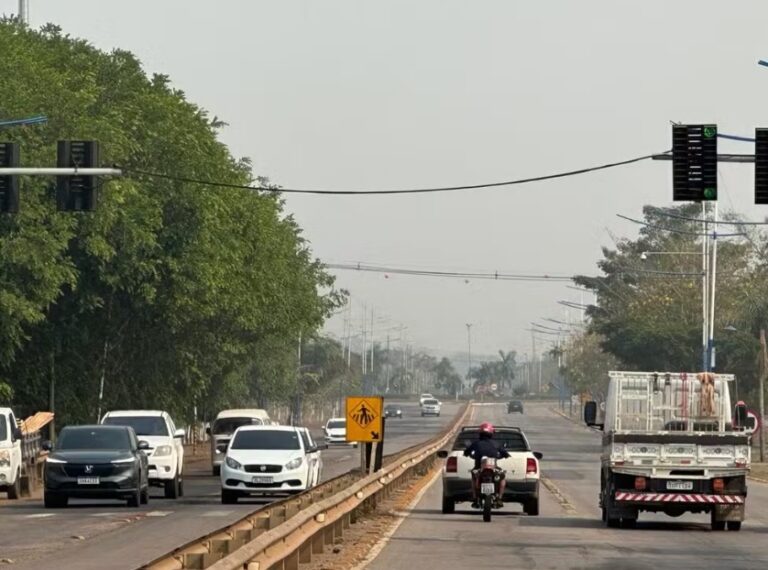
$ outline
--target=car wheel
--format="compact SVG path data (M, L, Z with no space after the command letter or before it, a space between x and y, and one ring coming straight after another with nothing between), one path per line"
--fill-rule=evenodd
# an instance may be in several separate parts
M531 516L539 516L539 497L537 496L531 499L530 499L524 503L523 508L526 515Z
M215 478L216 477L220 476L220 466L213 466L212 469L212 474Z
M68 502L68 496L55 495L45 492L44 493L44 504L45 508L63 508L67 506Z
M142 491L140 497L140 504L146 505L149 501L149 488L147 485Z
M164 494L165 498L170 499L177 499L179 496L179 492L180 476L177 474L173 479L165 481L164 486Z
M21 485L20 481L21 477L20 472L18 472L16 478L15 482L13 486L7 488L8 499L13 500L19 499L21 495Z
M184 495L184 484L183 475L180 477L178 491L179 497L183 497Z
M451 514L455 513L455 501L453 498L444 496L442 500L442 514Z
M238 495L236 492L225 489L221 489L221 504L236 504L238 501Z
M127 499L127 506L130 508L138 508L141 503L141 490L136 490L134 494Z
M727 529L730 531L741 531L742 521L728 521L727 524Z

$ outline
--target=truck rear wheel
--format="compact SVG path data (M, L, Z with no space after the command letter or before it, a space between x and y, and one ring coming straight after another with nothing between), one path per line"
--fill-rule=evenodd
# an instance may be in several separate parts
M721 531L725 530L726 526L726 521L718 520L716 517L716 512L713 510L711 513L711 529L714 531Z
M444 496L442 500L442 514L451 514L455 513L455 502L452 498Z
M727 524L727 529L730 531L741 531L742 521L728 521Z

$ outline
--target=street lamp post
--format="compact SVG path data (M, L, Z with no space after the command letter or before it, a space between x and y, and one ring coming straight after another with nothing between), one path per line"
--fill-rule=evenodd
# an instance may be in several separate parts
M471 354L471 327L474 326L470 323L466 323L467 332L468 352L468 361L467 380L467 384L470 385L471 383L471 369L472 365Z

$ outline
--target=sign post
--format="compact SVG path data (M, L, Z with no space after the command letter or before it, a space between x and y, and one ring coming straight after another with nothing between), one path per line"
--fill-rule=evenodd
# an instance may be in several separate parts
M383 416L383 397L377 396L366 396L362 397L347 397L346 404L346 442L357 442L361 444L361 471L366 474L370 468L374 468L377 464L376 457L380 455L383 448L384 431Z

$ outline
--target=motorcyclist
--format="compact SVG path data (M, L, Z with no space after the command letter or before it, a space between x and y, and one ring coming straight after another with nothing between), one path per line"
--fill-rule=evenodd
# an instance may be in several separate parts
M467 446L463 452L464 456L472 457L475 462L475 466L472 472L472 482L473 501L472 505L475 509L479 507L478 495L479 479L478 475L481 467L481 462L483 457L499 459L510 457L509 453L502 447L499 446L493 439L495 428L490 422L484 422L480 425L479 432L479 439ZM502 499L504 495L506 484L504 473L500 473L499 492L497 507L502 506Z

